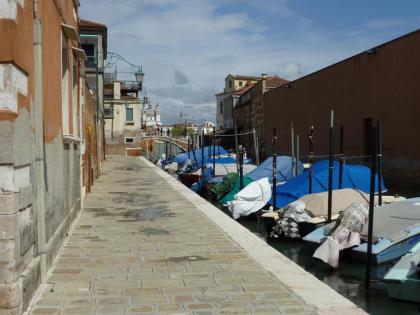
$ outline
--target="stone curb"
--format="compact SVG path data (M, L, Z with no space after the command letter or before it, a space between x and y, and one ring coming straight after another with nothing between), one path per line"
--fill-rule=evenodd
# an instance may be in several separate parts
M175 190L179 192L194 205L199 210L218 226L237 244L251 257L263 267L267 271L274 275L277 279L285 285L297 296L310 306L316 309L317 314L332 314L350 315L367 314L367 313L324 283L309 273L286 257L234 220L197 194L192 191L174 178L143 157L139 157L160 176L166 180Z

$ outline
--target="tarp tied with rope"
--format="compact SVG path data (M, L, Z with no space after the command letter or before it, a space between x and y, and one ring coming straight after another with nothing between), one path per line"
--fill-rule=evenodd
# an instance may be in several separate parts
M309 193L309 172L307 171L302 174L294 178L282 185L277 186L276 191L276 207L281 208L292 202ZM371 170L367 167L363 165L355 165L343 164L343 173L342 188L351 188L359 190L368 194L370 190L370 178ZM316 193L328 191L328 174L329 170L328 161L320 161L312 165L312 193ZM339 189L339 163L335 161L334 166L333 180L332 184L333 190ZM375 193L378 193L378 179L376 175L375 186ZM386 191L384 183L382 179L382 187L383 191ZM272 198L269 203L272 205Z
M293 170L292 157L288 156L277 156L276 160L277 166L276 171L277 169L277 176L276 174L277 183L287 181L293 178L292 174ZM269 157L254 170L248 173L246 177L250 177L254 181L261 179L267 176L270 183L271 183L273 179L272 172L272 166L273 158ZM302 174L304 170L302 163L299 161L297 161L298 165L298 175Z
M214 148L211 146L207 146L203 148L204 154L204 160L207 161L214 155L213 152L213 148L215 152L216 157L217 156L222 155L227 155L228 153L223 147L219 146L215 146ZM202 161L202 149L200 148L189 152L190 157L189 157L191 161L192 161L194 166L199 167L201 167ZM188 157L188 152L177 155L174 160L180 165L182 165L187 161Z

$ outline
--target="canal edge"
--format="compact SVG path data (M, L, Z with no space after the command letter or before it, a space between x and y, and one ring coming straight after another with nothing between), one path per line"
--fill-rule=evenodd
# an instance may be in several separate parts
M223 231L251 257L267 271L289 288L289 290L301 299L307 304L315 308L317 314L340 314L344 315L351 314L367 314L365 311L327 285L266 243L236 221L225 214L219 209L197 194L192 191L174 178L146 159L142 157L139 158L154 170L157 174L168 182L174 189L180 193L187 199L201 212L207 217Z

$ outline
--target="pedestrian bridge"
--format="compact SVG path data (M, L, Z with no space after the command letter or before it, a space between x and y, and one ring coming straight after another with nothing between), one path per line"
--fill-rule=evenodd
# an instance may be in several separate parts
M149 140L156 141L161 141L168 142L172 141L172 145L174 145L185 151L187 151L188 147L188 143L187 140L183 139L175 138L171 138L167 136L153 135L149 135L151 136L144 136L141 138L141 142L146 141L151 141Z

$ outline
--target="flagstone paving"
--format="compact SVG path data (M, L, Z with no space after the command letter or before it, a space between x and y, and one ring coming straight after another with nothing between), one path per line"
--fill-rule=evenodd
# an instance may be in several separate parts
M308 306L276 278L266 271L216 225L142 160L132 157L112 157L105 162L104 171L85 200L85 207L75 224L48 280L50 286L32 308L31 314L74 315L113 314L198 314L313 314L313 308Z

